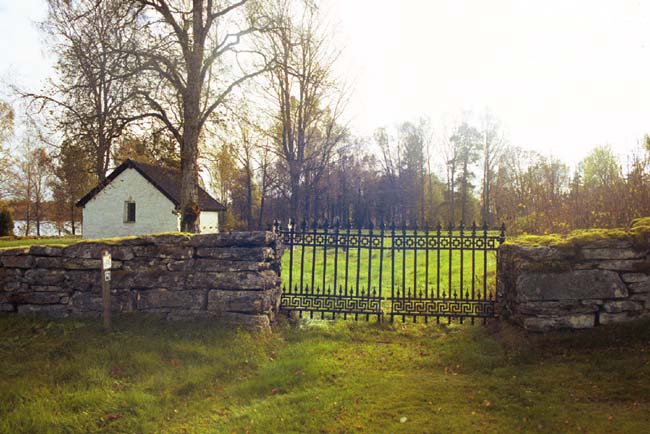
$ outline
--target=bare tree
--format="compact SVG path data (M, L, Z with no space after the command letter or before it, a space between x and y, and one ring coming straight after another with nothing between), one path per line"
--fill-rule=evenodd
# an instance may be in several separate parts
M142 115L155 117L166 126L180 145L182 178L181 193L181 231L197 232L199 228L198 179L199 144L204 126L223 105L231 92L245 81L265 71L267 63L262 56L252 56L252 51L241 46L242 39L265 28L267 22L263 19L259 4L251 0L216 2L212 0L136 0L141 7L138 32L144 39L138 49L131 51L140 61L139 70L150 74L152 86L140 89L138 95L148 108Z
M287 166L290 200L290 214L295 218L307 217L310 210L307 196L303 195L303 191L313 189L326 171L336 148L346 136L346 129L339 124L345 103L341 87L333 77L333 66L339 53L326 46L328 39L324 28L319 22L318 10L312 5L286 0L276 0L275 5L275 26L266 36L262 44L269 57L277 59L270 74L271 88L269 96L275 107L276 117L271 134L275 140L277 156Z
M79 152L85 152L93 163L92 172L100 182L104 179L110 164L111 150L116 139L120 137L129 123L134 120L131 104L135 96L134 89L135 75L128 69L133 57L129 53L135 45L136 30L132 24L135 11L128 0L80 0L72 2L67 0L48 0L49 11L48 16L42 26L51 50L59 57L55 65L56 77L49 82L40 93L17 91L31 101L31 106L39 112L45 112L52 130L62 134L68 142L79 146Z

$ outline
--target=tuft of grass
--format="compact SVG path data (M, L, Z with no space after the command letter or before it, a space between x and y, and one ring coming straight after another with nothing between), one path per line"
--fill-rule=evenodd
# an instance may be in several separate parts
M296 326L280 325L273 335L260 336L201 321L169 323L154 318L122 316L116 320L116 332L103 334L98 320L54 320L4 315L0 320L0 433L84 432L115 433L157 432L162 433L319 433L506 432L547 433L551 432L632 433L645 432L650 421L650 322L608 328L533 336L503 325L477 326L303 321Z

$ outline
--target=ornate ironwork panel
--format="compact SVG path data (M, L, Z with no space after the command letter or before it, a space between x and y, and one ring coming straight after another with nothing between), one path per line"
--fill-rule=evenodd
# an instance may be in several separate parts
M454 228L451 224L444 231L440 224L433 229L387 227L383 225L378 229L347 226L322 224L309 226L304 222L300 225L290 222L285 228L277 221L273 228L287 251L283 260L283 291L280 309L285 312L333 319L337 317L360 319L376 318L380 321L386 318L392 321L396 318L417 320L420 316L427 321L431 318L462 321L468 317L473 323L476 318L484 320L496 316L496 251L505 238L505 226L491 231L486 225Z

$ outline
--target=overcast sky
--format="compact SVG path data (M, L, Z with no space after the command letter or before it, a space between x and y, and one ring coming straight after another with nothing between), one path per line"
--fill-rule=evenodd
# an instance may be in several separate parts
M341 69L354 87L350 108L353 130L359 134L370 134L374 128L427 115L436 123L442 115L464 109L480 110L487 106L500 118L510 132L510 141L514 144L557 156L571 163L578 162L594 145L609 144L620 154L628 152L650 128L650 1L604 0L488 0L327 0L332 20L338 22L338 39L345 47ZM44 18L44 0L0 0L0 74L27 85L36 85L48 73L49 57L39 48L40 37L32 21Z

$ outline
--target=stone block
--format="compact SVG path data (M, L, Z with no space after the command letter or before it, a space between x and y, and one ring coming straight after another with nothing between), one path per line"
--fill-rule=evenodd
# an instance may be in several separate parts
M279 287L280 283L280 279L276 272L269 270L257 272L243 271L245 272L198 272L189 274L187 278L187 288L193 288L215 289L232 290L265 290Z
M628 260L606 260L598 262L598 268L605 270L610 270L627 272L636 271L647 262L645 260L635 259L630 259Z
M34 259L34 267L39 268L55 269L59 269L63 268L63 264L64 262L63 258L54 256L47 256L43 257L37 256Z
M12 268L21 268L25 269L33 267L34 262L34 258L29 255L9 255L0 257L0 262L3 267Z
M29 249L29 253L30 255L50 257L58 257L62 256L63 252L63 247L55 246L36 245L32 245Z
M599 315L599 321L601 325L624 323L648 317L647 313L640 312L636 312L624 311L626 312L613 313L601 312Z
M142 310L168 308L178 308L188 310L205 310L207 305L207 292L203 290L192 290L176 291L162 288L147 290L138 290L136 294L136 305L138 310Z
M218 260L233 261L243 261L262 262L274 259L274 250L269 247L250 247L248 248L238 247L218 248L210 247L200 247L196 249L196 256L202 258L210 258Z
M25 255L29 254L29 249L28 247L26 248L18 248L4 249L0 249L0 258L6 256L10 256Z
M514 313L524 316L535 316L539 315L546 316L574 314L587 313L596 313L599 309L599 304L596 302L588 303L584 303L580 301L538 301L534 302L525 302L516 305L516 312Z
M59 304L49 305L37 305L25 304L17 306L17 312L20 314L41 314L56 317L64 317L69 315L69 310L68 306L63 305Z
M522 302L529 301L577 300L622 298L628 295L627 289L616 272L603 270L577 270L558 273L539 273L527 272L519 275L516 282L517 299Z
M586 243L581 246L584 249L631 249L633 246L633 242L631 239L619 238L621 239L611 238L605 238L603 239L596 239L590 240Z
M650 275L649 275L645 273L623 273L621 277L622 277L622 280L626 283L639 283L650 282Z
M100 285L101 281L101 274L99 270L91 271L70 270L65 272L65 282L63 286L68 289L79 291L88 291L95 285Z
M10 296L10 301L17 304L56 304L60 302L62 297L69 295L65 293L51 292L15 292Z
M588 260L598 260L602 259L609 260L616 260L639 259L644 257L646 253L628 248L583 248L582 253L583 257Z
M572 315L568 315L548 317L530 317L522 319L522 324L525 329L532 332L544 332L561 329L581 329L595 327L595 314L574 314Z
M136 257L144 257L150 259L156 258L165 259L188 259L193 257L193 248L189 246L168 244L162 244L160 245L132 246L132 248Z
M91 259L101 259L103 251L107 251L110 252L113 259L123 261L133 259L134 255L132 248L130 246L110 244L94 242L82 242L66 246L63 250L63 255L68 258Z
M100 259L73 258L68 258L64 261L63 268L67 270L94 270L98 271L102 269L101 268L102 260Z
M48 286L61 284L65 281L66 277L65 271L61 270L41 269L30 269L25 271L24 278L24 282L35 285L44 285Z
M628 288L631 293L645 293L650 292L650 281L644 281L646 282L631 283L627 285Z
M275 289L264 291L242 291L210 290L208 293L208 299L207 310L213 312L229 312L252 313L261 314L276 309L279 303L280 293L280 289Z
M155 270L139 272L134 272L123 270L118 270L112 273L112 284L116 287L120 287L133 289L146 288L165 288L182 290L185 287L186 273L178 272L172 272L164 270Z
M16 310L15 306L13 304L5 303L0 303L0 313L15 312Z
M103 311L103 302L101 292L98 290L94 292L75 292L70 299L71 308L75 311L80 312L95 312L99 313ZM111 311L124 313L135 311L135 296L132 292L124 290L114 289L111 292Z
M224 260L220 260L200 258L180 266L187 270L204 271L226 272L255 271L270 270L272 265L268 262L252 262Z
M610 313L616 313L629 311L630 312L635 312L640 311L644 309L644 303L628 300L618 300L616 301L608 301L603 304L603 308L605 312Z

